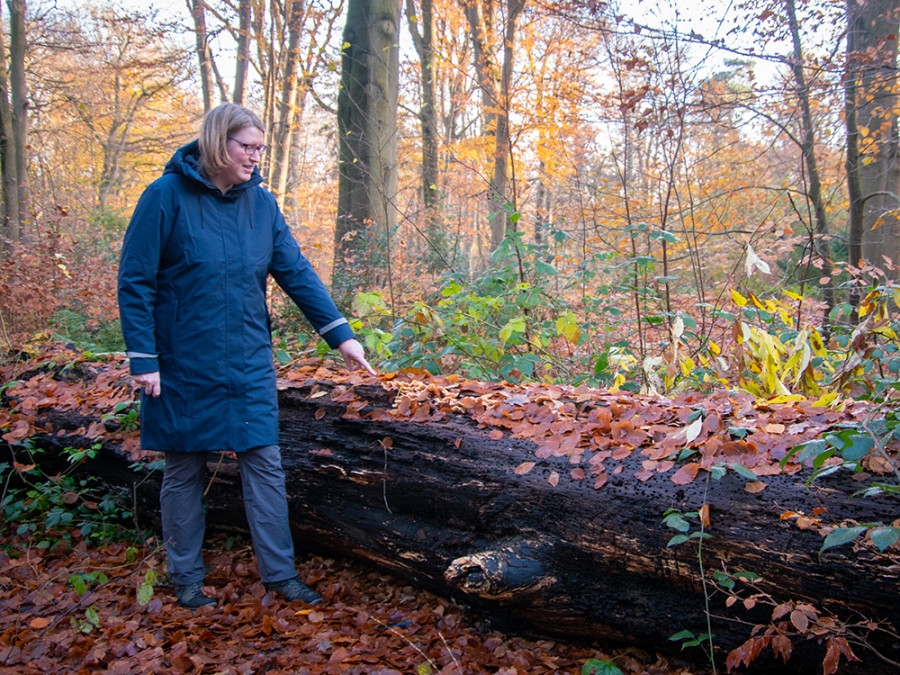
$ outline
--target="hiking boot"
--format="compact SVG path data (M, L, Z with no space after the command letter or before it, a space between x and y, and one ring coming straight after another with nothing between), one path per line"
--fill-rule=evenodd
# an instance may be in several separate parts
M263 584L267 591L273 591L289 601L300 600L308 604L319 604L322 600L321 595L308 587L301 582L298 577L296 577L283 581Z
M175 591L179 604L183 607L194 610L202 606L216 605L216 600L203 594L201 582L195 582L184 585L175 585Z

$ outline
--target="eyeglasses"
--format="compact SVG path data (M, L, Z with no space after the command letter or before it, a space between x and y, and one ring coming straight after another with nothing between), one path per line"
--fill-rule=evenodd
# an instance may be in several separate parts
M240 141L233 137L226 137L230 140L233 141L242 147L243 151L249 156L252 156L253 154L258 152L260 156L264 153L267 148L267 145L256 145L244 143Z

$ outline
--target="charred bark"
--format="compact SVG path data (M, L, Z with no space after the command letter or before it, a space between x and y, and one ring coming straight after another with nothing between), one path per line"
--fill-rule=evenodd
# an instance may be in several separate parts
M896 598L900 568L896 555L879 553L868 544L819 552L823 536L812 529L802 530L779 516L786 510L826 514L828 519L891 522L898 516L896 499L851 497L860 484L835 474L808 490L803 476L771 476L761 494L745 492L746 480L730 470L722 479L677 486L663 473L641 483L633 477L642 464L639 452L623 461L624 469L597 491L589 480L547 481L553 470L566 477L571 467L565 457L550 457L525 476L513 473L521 462L534 460L534 443L508 436L494 438L465 416L424 424L395 420L377 411L390 407L393 396L376 386L357 386L354 393L369 405L361 410L330 399L333 383L311 382L280 393L283 461L287 477L292 530L298 547L367 560L423 588L457 599L498 624L574 640L624 644L659 651L679 650L668 637L680 630L707 633L703 582L695 543L666 548L674 532L662 523L665 510L695 511L708 503L711 519L702 551L718 659L747 640L754 624L769 625L773 607L761 601L748 611L740 601L727 608L725 593L711 582L712 571L753 572L764 578L747 592L767 592L778 602L804 602L843 621L872 620L882 628L900 625ZM240 529L244 521L236 464L211 457L208 521L211 526ZM143 519L157 510L158 474L142 477L127 468L130 462L110 447L87 469L107 483L134 489ZM815 640L797 638L786 666L765 652L753 665L762 672L816 672L826 648ZM853 645L865 663L848 667L842 660L840 672L897 672L855 641ZM897 639L876 630L864 636L870 647L896 661ZM46 440L71 445L58 431L85 421L47 418L55 432Z

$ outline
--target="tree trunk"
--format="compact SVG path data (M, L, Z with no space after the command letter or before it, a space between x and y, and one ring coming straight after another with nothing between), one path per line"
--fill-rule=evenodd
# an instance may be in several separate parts
M0 194L2 194L2 237L12 245L20 240L19 223L19 209L16 146L14 139L11 102L10 80L7 68L8 61L5 40L5 32L2 28L2 12L0 12ZM6 248L5 244L0 251Z
M341 88L338 97L339 185L332 291L339 303L347 304L357 290L373 282L377 270L386 268L389 252L384 242L396 225L397 157L396 113L398 100L400 0L350 0L343 39Z
M812 204L814 213L813 234L813 253L821 262L819 278L832 277L832 266L830 246L826 238L828 234L827 214L821 188L821 180L815 152L815 134L811 112L809 87L805 76L802 49L800 39L799 25L796 17L795 0L785 0L793 46L793 55L791 64L801 111L801 149L808 174L807 199ZM835 303L833 282L830 281L824 285L823 290L826 306L823 312L823 324L827 329L830 312Z
M423 208L425 215L428 244L434 251L427 257L433 261L443 259L446 249L440 206L438 156L439 150L434 51L434 39L435 35L433 11L433 0L422 0L421 33L417 26L419 22L416 13L414 0L407 0L406 9L409 30L420 61L420 66L422 89L422 105L419 115L421 126L422 148L421 191Z
M282 205L287 189L291 151L293 144L293 133L295 124L296 102L299 76L298 75L300 52L300 33L304 22L305 12L302 0L294 0L286 6L288 14L285 22L288 29L288 48L280 90L280 99L277 103L277 121L275 125L272 152L271 187Z
M213 73L211 53L209 46L206 25L204 0L187 0L194 24L195 42L200 74L202 95L204 107L204 112L208 112L213 106L214 87L213 80Z
M418 586L455 598L504 626L575 640L602 641L666 652L679 649L668 636L685 629L697 635L707 632L703 582L707 584L717 656L746 642L754 624L769 625L773 605L725 604L727 594L711 580L714 573L754 572L764 580L746 586L748 594L769 592L777 603L804 603L840 620L900 625L900 607L896 602L897 556L868 546L835 548L820 554L822 536L814 529L801 529L783 517L786 509L805 514L825 513L836 522L891 522L898 513L894 497L850 498L861 486L844 472L821 479L809 490L800 476L767 476L765 492L750 494L745 480L731 470L720 480L677 485L659 472L642 483L634 478L646 456L635 451L600 490L589 480L568 479L573 466L567 456L545 456L534 470L521 476L513 469L536 458L533 442L481 429L469 416L445 414L421 424L392 418L385 410L398 402L378 385L341 386L312 380L279 393L282 446L292 530L298 544L325 552L367 560ZM128 467L132 461L108 446L84 471L134 495L142 527L157 517L159 475L141 476ZM208 523L228 529L245 529L236 465L211 456L212 486L208 494ZM696 545L666 546L674 532L662 522L666 510L698 511L705 503L711 518L702 547L703 577ZM755 672L815 672L830 633L824 630L816 639L796 640L787 666L764 655L754 662ZM40 422L53 430L38 444L62 447L79 444L64 432L92 421L52 408ZM842 668L841 673L896 673L854 642L864 669ZM865 635L869 646L889 655L897 638L874 631Z
M863 56L859 51L859 32L855 20L855 16L859 10L856 0L847 0L847 20L848 24L846 68L844 75L844 114L847 137L847 150L845 164L847 179L849 204L848 251L848 262L851 268L860 268L863 263L864 217L864 203L862 191L860 157L858 116L857 115L860 68ZM850 302L852 309L851 323L855 325L858 317L858 307L861 300L861 288L864 283L864 279L854 278L850 294Z
M251 22L251 0L239 0L238 12L239 16L239 29L236 52L236 60L233 102L241 105L245 105L246 89L246 84L249 67L249 53Z
M857 126L866 130L866 141L860 151L863 159L860 170L864 207L864 228L863 257L867 262L887 270L883 257L900 264L900 182L900 139L897 110L898 100L897 84L898 30L900 26L900 2L896 0L873 0L866 2L848 1L848 34L854 37L855 57L861 60L857 93ZM887 271L896 278L897 273Z
M27 109L28 105L25 72L25 59L27 39L25 26L26 0L8 0L7 4L10 14L10 68L11 114L14 151L18 237L20 238L24 235L27 218L27 181L28 161L27 154L28 140L27 136L28 128Z

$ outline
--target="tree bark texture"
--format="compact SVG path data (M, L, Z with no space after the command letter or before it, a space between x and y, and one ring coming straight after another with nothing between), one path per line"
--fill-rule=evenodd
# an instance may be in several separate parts
M251 0L239 0L238 8L239 20L238 35L236 51L235 74L233 98L233 102L241 105L245 105L247 79L249 68L249 53L251 22Z
M891 522L898 514L894 498L850 498L860 484L834 475L808 490L802 476L768 476L766 490L753 495L745 490L746 480L730 470L721 480L676 485L663 473L641 483L634 478L644 456L634 453L600 490L589 480L547 480L555 472L567 476L571 468L568 458L551 456L524 476L513 469L536 456L533 442L481 429L468 416L452 415L425 424L395 419L387 414L394 396L377 385L356 385L349 405L332 383L311 381L280 392L282 449L293 535L299 547L366 560L416 585L458 600L501 625L579 641L601 641L666 652L678 649L668 637L680 630L707 633L703 582L696 543L666 548L674 532L662 523L666 510L696 511L708 503L711 520L701 547L716 646L720 657L749 638L753 624L768 624L773 609L760 603L749 611L739 601L729 608L709 577L714 571L753 572L765 578L751 590L770 592L777 602L804 602L844 620L868 619L900 626L900 608L896 601L900 566L896 555L878 554L870 547L842 547L819 553L823 536L780 517L785 510L811 514L826 511L830 519ZM158 510L158 472L144 478L127 468L131 460L107 448L85 470L135 497L142 527ZM209 524L239 530L244 520L236 465L210 456ZM813 640L797 640L787 666L764 654L754 664L755 672L816 672L824 649ZM48 413L55 432L45 440L63 446L74 443L58 432L86 423ZM860 670L842 666L841 672L894 673L870 653L857 649L864 662ZM894 640L868 635L872 646L891 654Z
M200 75L202 96L204 111L208 112L213 106L214 91L212 57L208 42L205 13L205 5L204 0L188 0L188 6L192 16L194 24L195 43Z
M9 71L10 77L11 111L16 185L18 237L23 236L27 219L27 177L28 163L27 152L28 142L27 138L28 124L27 110L28 106L25 72L25 58L27 38L25 24L26 4L25 0L8 0L7 4L10 15L10 62Z
M830 246L826 237L829 233L827 215L815 150L815 132L813 124L810 101L810 89L805 76L799 25L796 15L795 0L785 0L793 46L792 68L801 112L801 149L808 174L807 197L813 208L814 222L810 224L812 243L815 255L821 262L819 278L832 277L832 264ZM829 314L835 303L833 283L824 284L823 290L826 306L823 311L823 323L827 327Z
M2 219L3 223L2 236L12 244L19 241L19 229L18 188L16 154L16 145L14 140L11 101L10 80L7 64L8 60L4 31L0 20L0 190L2 190Z
M898 101L897 82L898 32L900 28L900 2L896 0L875 0L867 2L848 0L848 37L852 40L857 76L857 124L859 129L865 129L866 137L860 148L861 158L860 175L864 204L864 229L863 256L867 262L886 269L884 256L896 263L900 260L900 190L900 139L897 110Z
M282 206L287 190L295 121L297 91L299 79L300 51L300 33L304 23L305 13L303 0L294 0L286 5L287 16L285 21L288 33L288 46L279 93L279 99L276 105L277 120L274 126L272 149L273 156L271 176L273 190Z
M338 97L339 188L332 289L339 302L346 302L354 292L374 278L376 270L385 267L379 257L389 255L384 242L397 223L395 200L397 189L397 112L399 77L399 40L400 0L350 0L348 7L343 39L341 87Z

